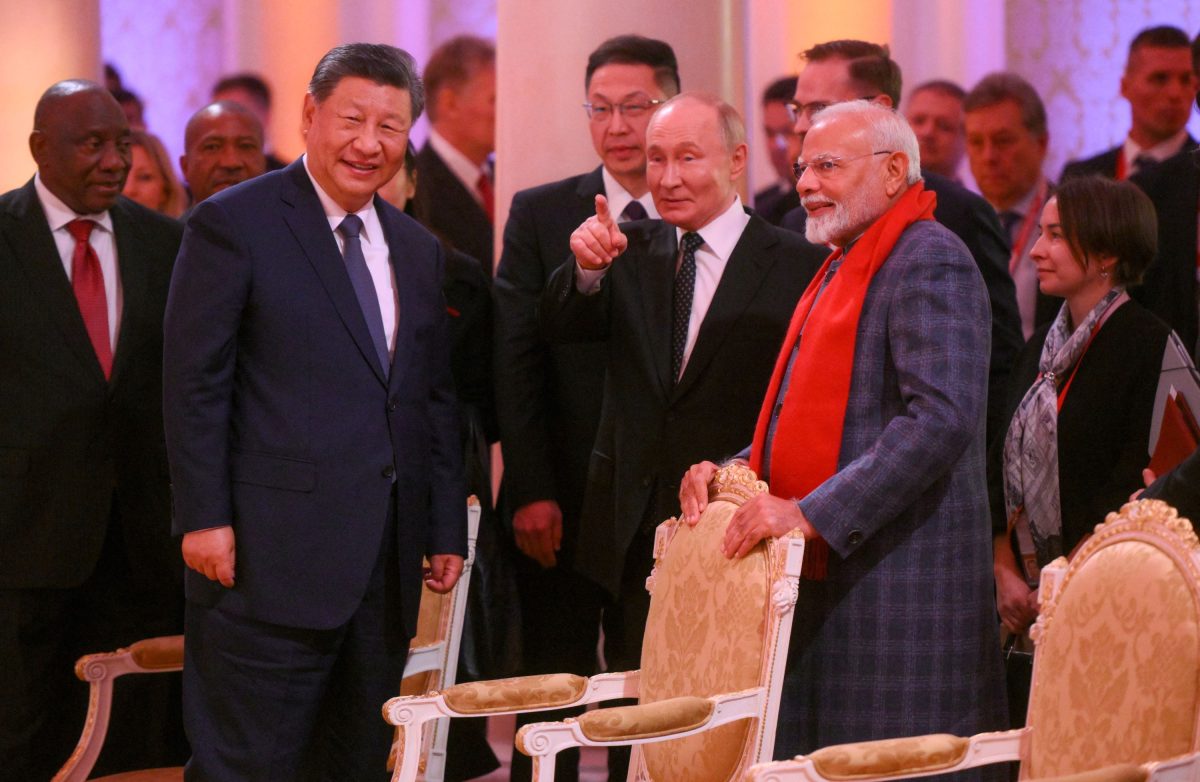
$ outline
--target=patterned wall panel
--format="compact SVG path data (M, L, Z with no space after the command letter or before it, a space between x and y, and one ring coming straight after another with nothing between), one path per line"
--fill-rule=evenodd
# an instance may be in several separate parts
M493 39L497 36L497 0L430 0L430 38L434 46L450 38L460 34L471 34Z
M1186 0L1006 0L1007 50L1009 68L1030 80L1047 104L1051 140L1046 172L1055 178L1067 160L1096 153L1123 140L1129 125L1128 104L1119 96L1119 84L1130 41L1137 32L1152 25L1167 24L1177 25L1193 36L1200 28L1200 3ZM1194 136L1200 135L1200 120L1194 112L1189 126Z
M183 151L183 133L188 117L208 100L211 86L220 75L223 60L222 0L155 0L154 4L140 0L101 0L101 50L104 60L113 64L120 70L125 86L139 94L146 104L147 128L162 139L174 162Z

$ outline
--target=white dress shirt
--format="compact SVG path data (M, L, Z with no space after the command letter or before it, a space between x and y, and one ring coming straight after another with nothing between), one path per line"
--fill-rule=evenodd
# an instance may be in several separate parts
M430 128L429 141L434 150L455 176L479 204L483 206L482 195L479 190L479 178L488 175L484 168L477 165L452 145L434 129Z
M622 213L631 201L637 200L645 208L648 218L659 219L660 216L654 204L653 199L649 191L637 199L615 179L606 167L602 167L602 177L605 190L605 194L611 214L615 216L618 222L627 222Z
M37 195L46 217L68 280L72 281L73 273L72 263L76 242L66 228L67 224L77 219L89 219L97 224L89 236L89 243L97 254L102 275L106 299L110 348L115 357L123 304L123 291L120 279L113 224L109 212L85 215L77 214L45 186L39 175L35 175L34 182Z
M399 316L398 305L398 295L395 278L390 261L390 253L373 200L355 214L362 220L363 226L360 233L361 246L368 270L371 276L379 303L389 357L393 356ZM339 251L344 253L344 239L337 229L348 213L329 197L312 175L305 154L304 159L305 169L315 189L337 243Z
M705 241L695 253L696 276L693 298L681 372L685 370L696 341L700 327L711 304L730 257L751 218L743 208L740 197L735 195L733 202L726 210L696 232ZM587 295L598 291L608 269L594 270L585 270L576 262L576 286L578 291ZM686 231L676 225L677 242L681 242L681 238ZM682 262L682 248L677 254L675 269Z
M1130 171L1134 168L1133 164L1139 155L1147 156L1158 162L1162 162L1180 152L1186 142L1188 134L1186 126L1169 139L1151 147L1143 149L1135 142L1131 138L1127 138L1123 144L1122 153Z

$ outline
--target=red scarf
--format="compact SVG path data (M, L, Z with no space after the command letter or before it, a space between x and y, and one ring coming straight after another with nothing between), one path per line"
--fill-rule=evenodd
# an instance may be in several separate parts
M751 449L751 468L761 473L766 435L786 367L802 328L804 332L772 443L769 483L772 495L787 498L804 498L837 471L847 404L850 392L858 322L871 280L905 230L919 220L932 220L937 196L919 183L912 185L855 243L814 309L818 290L833 261L842 256L842 249L833 253L815 276L795 309L760 412ZM814 580L825 579L829 550L827 542L819 538L807 541L802 576Z

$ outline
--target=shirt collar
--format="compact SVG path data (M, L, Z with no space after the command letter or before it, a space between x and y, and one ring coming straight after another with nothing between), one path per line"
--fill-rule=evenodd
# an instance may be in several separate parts
M435 130L431 129L429 135L429 142L435 151L455 176L474 194L477 190L479 178L486 174L484 168L474 163Z
M735 195L733 202L726 210L697 231L711 251L724 262L728 261L736 245L750 220L750 216L744 210L739 196ZM686 231L676 225L676 235L678 243Z
M1185 126L1177 133L1165 141L1151 147L1143 149L1130 138L1126 139L1123 146L1123 152L1126 161L1132 162L1140 155L1146 155L1159 162L1163 161L1179 152L1182 148L1186 141L1188 132Z
M306 173L313 185L324 212L332 230L336 231L343 219L347 216L348 212L339 205L326 193L312 174L305 154L303 158L303 163ZM360 234L361 238L371 244L383 240L382 229L372 198L366 205L355 213L363 221L363 227Z
M66 205L63 201L51 192L41 179L40 174L35 174L34 180L35 190L47 219L51 232L64 228L67 224L76 219L88 219L93 221L109 233L113 232L112 218L109 211L92 214L79 214Z
M658 220L660 216L654 204L653 199L649 191L635 199L633 195L619 183L606 167L602 167L602 177L606 196L611 214L620 216L629 203L636 200L646 209L648 217Z

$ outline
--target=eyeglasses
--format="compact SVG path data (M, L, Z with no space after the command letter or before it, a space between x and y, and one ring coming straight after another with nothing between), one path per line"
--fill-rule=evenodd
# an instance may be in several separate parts
M602 123L609 121L615 111L625 118L637 118L643 116L648 111L666 101L658 99L647 99L639 101L630 101L618 104L596 103L586 103L582 104L591 122Z
M872 156L893 154L893 151L877 151L852 157L819 156L810 163L798 161L791 166L797 180L801 179L806 171L811 168L819 178L826 179L833 178L846 163Z
M795 123L800 116L805 116L810 122L814 115L837 102L825 102L817 101L804 104L799 103L794 100L790 100L785 103L791 122ZM879 95L875 95L863 96L857 99L871 101Z

